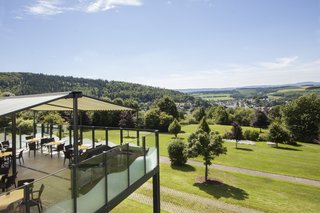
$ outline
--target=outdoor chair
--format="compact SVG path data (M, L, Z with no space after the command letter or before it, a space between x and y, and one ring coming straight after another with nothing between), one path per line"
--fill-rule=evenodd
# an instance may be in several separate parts
M21 158L23 162L24 165L23 151L25 150L21 150L18 156L16 156L16 161L18 158L19 162L20 166L21 164Z
M13 174L12 176L8 176L6 179L5 184L2 184L1 182L0 188L2 188L3 193L4 191L9 189L10 187L14 185L16 188L16 181L17 173Z
M42 138L40 141L40 148L42 153L43 149L43 145L44 147L48 142L49 144L49 139L47 138Z
M66 165L65 164L66 159L69 159L69 166L73 157L73 151L69 149L65 151L63 151L64 153L64 164L62 165Z
M44 184L41 184L40 189L35 191L32 191L31 195L31 199L29 205L30 207L35 206L39 207L38 208L39 213L41 212L43 207L42 208L41 196L43 192L44 188Z
M64 144L60 144L56 146L58 147L52 151L57 151L58 153L58 159L60 156L60 151L64 151Z
M22 179L24 180L20 180L17 182L17 186L19 187L24 186L25 183L30 183L34 182L35 179Z
M33 140L33 136L30 135L25 137L26 143L26 149L27 147L28 141L29 143L32 138Z
M2 143L2 147L5 148L9 147L9 141L5 140L7 141L3 141Z
M1 188L3 192L4 190L6 185L4 184L6 184L6 180L8 176L8 174L5 174L1 177L0 182L0 190Z
M33 149L34 153L34 158L36 155L36 149L37 151L36 143L28 143L29 149L29 156L30 158L30 153Z
M65 150L66 151L67 151L73 147L72 144L68 144L70 145L66 145L64 146Z
M11 168L8 167L3 167L5 168L0 168L0 175L4 175L9 173L9 169Z

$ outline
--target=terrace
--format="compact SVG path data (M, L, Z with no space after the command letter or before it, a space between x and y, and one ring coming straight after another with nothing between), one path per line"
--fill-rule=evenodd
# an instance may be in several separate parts
M25 162L17 165L15 160L10 161L10 175L17 173L17 180L36 179L33 183L25 184L16 188L11 187L4 193L0 194L0 212L11 212L15 211L26 212L107 212L111 210L148 180L153 178L153 206L154 212L160 212L159 155L159 139L158 132L153 130L112 128L78 125L78 110L132 110L93 98L94 105L90 105L90 97L84 96L80 93L71 92L60 94L49 94L37 96L28 96L9 98L0 101L0 116L11 115L12 119L12 127L4 129L0 136L3 141L10 140L9 146L13 148L11 159L15 159L20 150L24 148L23 158ZM67 110L73 112L73 125L67 126L59 126L34 123L33 139L20 134L15 124L16 113L26 109L30 109L35 111L50 110ZM33 102L19 108L9 110L8 105L18 101L26 100L26 98ZM53 150L52 146L62 144L73 152L69 163L67 148L64 148L64 153ZM30 143L39 143L39 150L26 150ZM67 106L66 102L70 102L72 107ZM36 198L40 195L41 204ZM41 96L42 100L35 103ZM54 142L47 139L53 138ZM40 188L42 193L37 192Z

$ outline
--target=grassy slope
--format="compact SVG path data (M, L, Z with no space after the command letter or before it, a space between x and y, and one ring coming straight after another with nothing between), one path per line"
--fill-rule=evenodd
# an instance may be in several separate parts
M281 144L282 149L271 148L263 142L257 142L256 146L246 145L239 145L239 147L244 149L235 149L235 143L226 142L225 145L228 149L228 154L217 157L214 161L215 163L232 166L274 173L320 180L320 171L319 167L320 155L319 156L320 149L320 145L301 143L299 144L302 146L296 147ZM164 156L168 156L167 150L167 146L173 135L169 134L160 134L160 154ZM187 133L179 134L180 137L187 141L188 135L196 130L197 125L187 125L181 129ZM226 130L230 130L231 126L215 125L211 125L211 129L224 133ZM202 161L202 157L199 157L194 160ZM243 127L244 130L252 127Z
M320 145L301 143L300 147L296 147L280 144L283 149L279 149L268 147L264 142L257 142L256 146L246 145L239 145L240 149L235 149L235 143L226 142L225 145L228 149L227 155L218 156L214 161L214 163L262 171L274 173L320 180L320 171L319 167L320 157L319 153L320 149ZM160 134L160 155L164 156L168 156L167 148L168 144L173 137L173 134ZM189 134L195 131L198 125L186 125L181 129L185 132L178 135L181 138L186 142ZM226 131L230 130L231 126L213 125L210 128L223 134ZM110 131L109 140L119 145L119 132L114 131ZM95 137L104 140L104 132L97 131ZM155 142L152 134L147 139L147 144L151 145ZM88 132L84 134L84 135L91 139L91 132ZM130 138L126 138L125 141L135 141L135 139ZM194 160L202 161L202 157L199 157ZM134 136L135 132L130 132L130 136ZM243 129L253 129L250 127L243 127ZM126 131L124 131L124 136L126 136Z
M210 169L210 177L223 181L224 184L218 185L206 185L194 183L195 177L204 175L204 169L199 167L186 166L186 167L176 169L172 169L168 164L161 164L161 184L170 188L190 193L209 198L213 198L230 203L238 204L249 207L272 212L317 212L320 208L319 198L320 188L291 183L260 177L236 173ZM187 207L189 202L180 202Z
M153 211L153 210L152 206L146 205L136 201L132 200L129 198L128 198L122 202L115 208L110 212L115 213L120 213L124 212L137 213L148 213Z

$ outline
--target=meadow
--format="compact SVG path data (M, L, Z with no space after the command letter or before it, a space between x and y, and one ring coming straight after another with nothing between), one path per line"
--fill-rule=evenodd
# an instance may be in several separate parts
M270 212L317 212L320 208L319 197L320 191L320 187L306 185L278 180L266 177L262 177L234 172L225 171L209 168L209 178L219 180L222 184L215 185L201 184L196 182L196 178L204 175L204 168L187 164L182 167L171 167L169 163L161 163L160 167L161 171L161 179L160 181L162 188L168 188L177 192L182 192L190 195L190 198L182 197L165 191L161 192L161 202L200 212L226 212L225 210L213 207L207 203L197 200L191 200L193 195L250 208ZM228 150L227 154L217 157L213 163L268 172L273 173L320 180L319 160L320 146L315 144L298 143L298 146L293 146L281 144L279 148L271 148L264 142L256 142L256 146L240 144L238 149L235 148L235 143L231 142L224 143ZM118 207L111 212L120 212L124 208L134 212L152 212L152 202L148 204L143 204L129 197ZM175 136L167 133L160 133L160 156L168 156L167 147L169 143ZM196 130L198 125L184 125L178 137L186 142L189 135ZM124 131L124 142L136 143L136 132L132 131ZM231 126L217 125L210 125L211 129L222 134L231 129ZM120 135L118 131L109 131L109 140L116 144L120 142ZM142 187L137 190L138 195L146 196L152 199L152 189L144 187ZM140 142L143 135L147 135L147 144L154 145L154 135L140 132ZM96 131L95 136L97 141L104 141L105 131ZM84 132L84 138L92 138L91 131ZM201 157L192 160L202 162ZM243 127L243 130L248 129L255 129L251 127ZM268 129L263 129L264 134L268 133Z

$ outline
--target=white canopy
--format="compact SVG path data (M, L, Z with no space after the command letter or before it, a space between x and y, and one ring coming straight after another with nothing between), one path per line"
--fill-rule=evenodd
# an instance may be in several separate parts
M85 111L128 111L133 109L112 103L96 98L83 95L79 92L64 92L60 93L52 93L32 95L17 96L0 98L0 116L8 115L9 114L18 112L29 109L36 111L73 111L73 98L76 93L78 96L78 110Z

